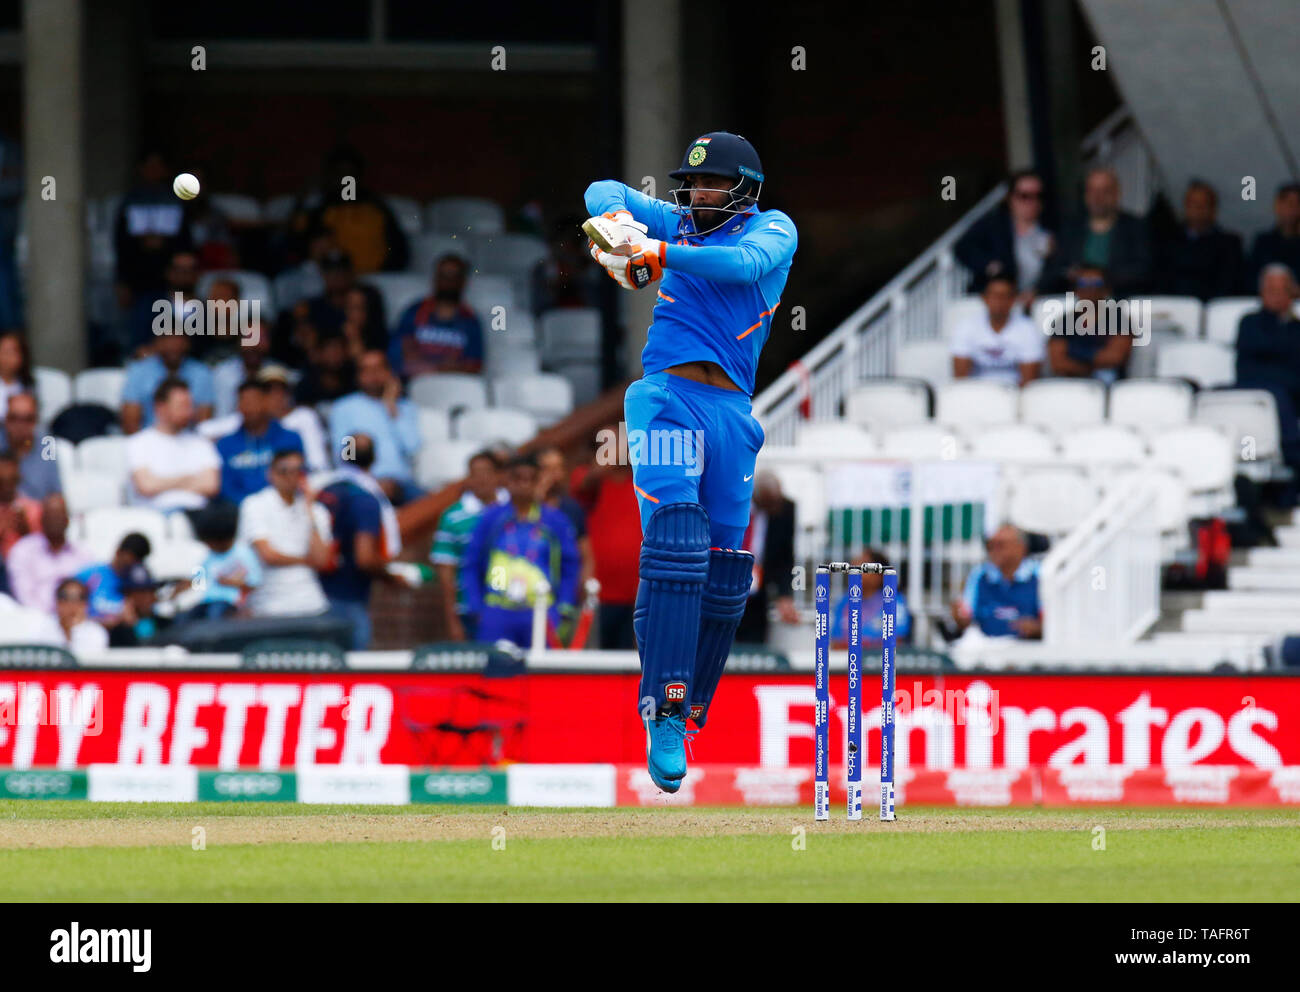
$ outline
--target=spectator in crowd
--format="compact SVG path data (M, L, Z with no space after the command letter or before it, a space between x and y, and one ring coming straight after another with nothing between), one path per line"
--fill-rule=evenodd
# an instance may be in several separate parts
M284 427L271 416L267 383L249 379L239 389L239 412L241 420L239 428L216 442L216 448L222 462L220 496L224 500L237 505L246 497L265 488L268 483L268 471L273 456L277 451L291 450L303 453L302 442L298 435Z
M21 538L38 530L40 526L40 502L23 495L19 492L20 473L17 459L11 454L0 454L0 557L7 556L14 544Z
M1077 267L1073 285L1076 307L1071 322L1067 313L1054 329L1047 345L1048 358L1053 374L1064 377L1092 377L1109 384L1124 376L1133 346L1133 339L1126 326L1114 319L1116 311L1105 271L1089 264Z
M325 439L325 432L319 416L310 406L296 405L288 374L282 366L269 364L258 373L257 379L268 387L268 404L271 415L285 427L298 435L302 442L308 470L312 472L325 471L330 465Z
M196 290L199 274L198 258L192 251L182 250L171 256L164 270L163 283L155 293L137 294L127 317L126 352L138 358L148 354L155 340L161 333L160 326L184 328L187 323L201 327L204 320L204 302L197 297ZM178 293L181 301L178 309L176 301Z
M493 642L504 638L521 647L531 646L533 609L543 582L549 587L548 621L561 637L576 613L576 600L581 562L572 525L562 512L535 501L538 473L535 456L518 454L506 466L506 486L511 500L484 508L467 545L461 575L468 611L477 617L478 640Z
M763 644L767 642L769 631L769 608L774 602L781 622L797 625L799 617L793 598L795 504L784 496L778 479L774 473L765 470L757 473L752 497L753 507L741 546L755 557L754 577L736 637L738 642Z
M587 527L585 508L570 494L567 460L562 450L554 446L549 446L535 452L539 470L538 479L537 501L562 511L573 526L581 557L582 564L580 579L583 584L593 573L591 543Z
M40 640L66 648L78 657L103 655L109 647L109 633L104 627L87 616L87 605L88 595L86 587L79 579L70 577L58 582L55 594L55 614L49 618L47 634Z
M341 248L352 258L358 272L363 274L380 271L403 271L407 266L409 250L406 236L384 199L363 184L364 161L356 149L341 147L334 150L326 161L321 203L309 216L298 222L303 231L321 227L331 229Z
M1042 613L1038 591L1038 561L1028 558L1028 542L1023 532L1008 524L998 528L986 541L988 559L969 574L962 597L952 603L952 614L960 631L974 629L984 636L1035 639L1042 635Z
M463 301L468 265L461 256L447 254L438 259L434 268L432 295L410 305L400 316L389 349L390 360L401 376L408 377L429 373L448 372L478 373L482 370L484 355L484 337L480 319Z
M214 397L214 418L227 418L236 412L239 388L244 382L255 379L260 371L268 365L271 348L270 325L260 320L251 334L241 340L237 354L223 360L212 369Z
M393 504L398 506L421 494L413 479L413 460L421 444L416 406L401 396L401 381L392 373L383 350L371 350L364 353L358 365L357 391L335 402L330 412L331 439L335 457L341 459L348 439L364 433L373 439L376 455L372 472Z
M1120 185L1117 175L1109 168L1097 167L1089 170L1085 178L1084 196L1085 216L1064 226L1055 251L1045 264L1038 288L1041 293L1063 292L1076 282L1084 266L1103 269L1109 274L1112 289L1118 297L1125 298L1149 291L1152 279L1152 266L1149 233L1145 220L1120 209Z
M365 291L369 288L358 285L349 290L344 297L344 318L341 331L348 357L354 363L366 349L373 347L387 348L388 336L381 312L377 312L371 305L371 296Z
M1160 242L1157 253L1156 289L1165 294L1197 297L1204 301L1217 297L1234 295L1240 283L1243 257L1240 237L1219 227L1217 223L1218 194L1206 181L1192 180L1183 195L1183 221Z
M548 310L557 308L598 306L601 280L599 272L588 263L587 239L581 228L584 217L568 216L560 219L554 227L547 257L539 261L532 274L531 291L534 313L538 315Z
M1054 250L1054 238L1041 224L1044 202L1044 186L1041 177L1032 170L1021 170L1011 176L1005 200L974 223L953 246L956 257L973 274L975 287L980 290L990 278L1001 276L1010 279L1022 308L1031 303L1046 260Z
M1276 223L1273 228L1259 232L1254 239L1250 257L1248 279L1243 288L1246 292L1255 292L1262 272L1268 265L1276 263L1284 265L1293 273L1300 273L1300 183L1289 182L1280 186L1275 197L1273 208Z
M122 589L125 603L120 622L109 628L109 647L136 647L149 644L168 621L157 613L158 586L144 564L135 564L127 571L122 580Z
M0 417L3 417L10 396L22 392L35 392L35 383L31 367L30 354L25 335L20 330L7 330L0 334Z
M390 581L387 565L401 551L400 533L392 506L369 471L374 461L375 453L372 439L362 434L355 436L352 461L323 481L316 499L330 514L335 568L322 575L321 583L330 605L330 613L352 624L352 650L364 650L370 646L372 634L369 606L372 585L375 580Z
M365 297L365 318L359 322L355 301L352 310L352 337L361 336L366 347L386 349L388 340L382 296L374 287L357 281L352 262L347 253L336 249L325 254L319 262L325 287L323 294L298 302L290 318L292 326L286 358L292 362L301 360L301 355L312 356L320 342L328 338L338 337L343 339L346 351L347 338L345 329L349 326L349 302L357 291Z
M114 227L119 308L126 312L141 298L155 299L164 286L164 271L169 260L179 251L187 251L193 246L185 204L176 198L171 188L172 174L164 157L158 151L147 151L137 165L137 184L126 193L118 209Z
M274 454L269 474L270 484L241 503L237 539L253 548L263 566L263 582L249 597L249 608L256 616L313 616L323 614L329 606L316 573L329 565L328 530L328 512L307 495L303 455L295 449Z
M638 503L635 491L625 432L619 432L617 424L609 424L597 434L607 442L598 448L592 463L579 469L573 477L573 494L585 508L590 532L600 537L592 543L593 574L600 584L598 628L601 648L609 650L637 650L632 622L639 577L638 566L642 535ZM610 443L617 438L617 449Z
M466 547L478 519L485 507L499 502L506 495L501 488L501 462L491 451L483 450L470 457L466 485L461 497L441 514L433 542L430 558L436 572L440 597L449 640L462 641L476 639L476 617L469 613L459 575Z
M182 333L157 336L153 354L127 364L122 396L121 422L124 433L133 434L153 423L153 398L158 387L167 378L178 377L185 383L192 400L190 414L197 422L210 418L213 412L214 396L212 374L207 365L189 356L190 338Z
M1022 385L1038 377L1046 354L1045 338L1031 320L1016 309L1016 288L1010 276L1000 273L987 277L982 294L985 307L984 313L972 316L954 327L950 342L954 378L972 377Z
M212 507L198 518L195 528L197 537L207 546L208 552L199 569L203 579L199 602L189 609L186 620L224 619L241 613L249 597L262 583L262 564L256 552L248 544L236 542L239 511L233 506Z
M325 293L325 284L320 263L330 252L338 249L338 244L331 229L318 225L311 228L306 235L306 257L299 263L279 273L274 280L275 297L282 307L292 308L300 302Z
M1236 342L1236 384L1238 388L1266 390L1274 396L1279 419L1279 442L1284 459L1300 479L1300 430L1297 426L1297 417L1300 412L1300 324L1292 310L1297 294L1297 285L1292 271L1280 263L1271 263L1262 270L1259 280L1260 309L1242 316ZM1280 502L1285 507L1295 506L1297 485L1291 481L1281 492Z
M90 566L77 573L76 578L82 582L88 593L88 616L110 630L126 620L126 602L125 583L134 568L143 565L153 549L146 535L133 531L122 538L110 561Z
M134 503L162 511L199 509L220 491L221 459L212 442L189 428L193 415L193 400L189 386L179 377L168 377L158 384L153 395L153 425L132 435L126 446L126 460Z
M350 356L347 341L342 333L330 331L317 337L316 342L310 352L306 369L295 388L296 399L299 404L312 407L325 403L330 403L355 391L357 362Z
M862 575L863 594L860 617L860 639L862 648L879 650L882 643L883 589L883 575L869 572ZM848 647L848 595L846 590L837 602L832 612L831 623L832 647L837 649ZM897 642L905 642L910 639L912 626L910 613L904 593L901 589L897 592L895 610L895 634ZM881 552L867 547L859 557L854 557L853 562L870 562L888 564Z
M3 432L0 436L0 453L11 454L19 463L19 494L38 501L62 491L52 438L38 438L38 412L36 396L31 393L22 393L11 396L5 412Z
M236 341L231 337L240 330L240 287L236 281L226 278L220 278L213 281L208 287L205 300L199 302L202 307L204 333L196 336L191 345L191 355L208 358L216 351L228 349Z
M54 610L54 594L59 581L76 574L90 562L87 555L67 539L69 516L63 497L55 493L41 501L40 530L20 538L9 551L6 562L11 592L20 605L50 613Z

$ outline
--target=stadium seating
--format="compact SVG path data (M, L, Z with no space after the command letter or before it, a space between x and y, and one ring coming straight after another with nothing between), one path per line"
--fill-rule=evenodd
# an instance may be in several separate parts
M116 411L120 408L122 391L126 376L124 368L115 367L111 368L90 368L77 373L73 381L73 397L77 403L97 403Z
M418 421L421 440L424 445L438 444L451 438L451 423L449 413L445 410L422 406L418 410Z
M73 468L60 471L60 475L68 511L73 516L101 508L122 506L124 499L124 483L117 475L88 469Z
M1020 390L1020 420L1025 423L1039 425L1052 430L1062 430L1077 426L1101 423L1105 419L1106 401L1106 389L1102 383L1091 379L1056 378L1030 381Z
M509 319L510 314L514 311L517 303L514 287L508 277L498 275L476 274L470 278L466 287L464 299L466 305L476 312L482 322L485 333L491 332L496 316L502 315Z
M1141 436L1130 427L1120 424L1097 424L1064 431L1060 434L1062 459L1090 466L1141 465L1147 458L1147 446Z
M969 445L969 454L974 458L1008 462L1046 462L1054 458L1056 453L1056 443L1046 431L1037 426L1025 424L1006 424L998 426L990 426L973 433Z
M565 308L548 311L541 316L539 326L542 352L545 363L550 367L573 360L589 362L599 358L601 345L601 324L599 311L592 308Z
M445 255L452 254L464 259L473 267L475 260L475 241L468 236L433 231L417 234L410 242L410 262L408 268L414 273L432 273L436 261Z
M470 239L475 246L474 257L479 260L478 265L481 272L510 276L531 272L534 267L547 256L547 246L543 240L533 235L508 233L471 233Z
M1190 424L1161 431L1152 435L1150 440L1151 465L1177 473L1189 487L1193 512L1206 515L1223 511L1235 502L1233 483L1236 461L1231 440L1218 429L1205 425Z
M418 484L431 490L439 488L466 475L470 457L485 446L480 441L453 439L434 445L423 445L416 457L415 474Z
M383 303L385 320L390 330L394 329L405 308L429 295L431 288L431 280L429 275L409 272L379 272L361 276L360 281L375 288L380 293Z
M1044 468L1022 474L1012 487L1007 516L1011 523L1024 530L1054 538L1064 536L1095 507L1101 496L1100 488L1081 471L1068 468Z
M1202 388L1230 385L1235 381L1235 354L1232 348L1219 342L1187 340L1162 343L1156 354L1156 375L1162 378L1169 377L1187 379Z
M1216 342L1229 346L1235 345L1240 318L1246 314L1259 309L1259 299L1253 297L1232 297L1213 300L1205 306L1205 336L1208 341Z
M926 460L952 458L960 453L960 440L952 431L934 422L901 427L884 432L880 438L880 457L905 460Z
M921 341L902 344L898 347L895 362L895 373L898 377L920 379L935 387L952 379L952 360L946 343L942 341Z
M47 423L72 402L73 396L72 380L67 373L57 369L40 366L35 366L32 371L35 382L35 390L39 411L39 417L42 423Z
M386 204L392 212L398 224L409 238L419 235L423 229L423 212L418 201L410 197L390 195L385 197Z
M508 407L522 410L533 416L542 427L551 425L569 414L574 408L573 386L562 376L551 373L541 373L527 376L516 376L494 379L492 383L492 394L497 408Z
M415 376L408 383L407 395L412 402L419 406L450 411L461 409L487 407L489 403L487 385L481 376L465 373L432 373Z
M427 206L425 213L426 228L431 231L449 233L472 232L476 234L504 232L505 226L504 212L500 205L490 200L470 197L449 197L434 201Z
M929 418L930 392L925 382L919 379L881 378L858 387L846 397L845 416L848 421L866 427L881 428L922 423Z
M258 272L247 270L212 270L201 274L196 289L197 296L205 300L212 284L219 280L231 280L237 285L239 298L243 300L258 300L261 318L272 322L278 313L276 299L271 282L266 276Z
M213 206L230 221L235 224L259 224L264 221L265 216L262 204L256 198L246 195L230 193L210 193L209 198Z
M971 295L951 301L944 309L942 327L942 336L945 341L951 340L954 330L963 323L984 313L985 307L982 297L978 295Z
M89 438L76 446L74 458L76 467L82 470L99 473L112 478L119 487L126 485L128 474L126 459L127 438L122 436L106 436Z
M1200 392L1196 397L1194 419L1196 423L1209 425L1232 432L1233 446L1238 458L1237 472L1260 480L1268 479L1281 467L1279 429L1276 401L1272 393L1265 390L1226 389ZM1242 442L1251 438L1249 445Z
M119 506L90 509L74 520L70 532L71 540L89 553L95 560L104 561L109 559L124 536L132 531L144 534L155 547L169 540L169 531L166 517L158 511L144 507Z
M801 453L814 458L836 459L873 458L877 450L876 441L869 432L855 424L836 421L808 421L800 426L798 444Z
M1153 323L1155 331L1173 331L1180 337L1191 340L1201 338L1204 307L1200 300L1194 297L1176 296L1154 296L1149 298Z
M456 417L453 424L456 437L461 440L477 442L481 445L504 441L511 446L522 444L536 435L538 428L537 420L526 411L503 408L477 408L465 410Z
M1010 384L986 379L963 378L939 386L936 392L935 420L949 426L975 427L1013 422L1016 418L1018 402L1018 388Z
M1191 421L1193 390L1189 384L1176 380L1144 379L1120 380L1111 387L1109 397L1109 420L1113 423L1126 424L1142 432L1185 424Z

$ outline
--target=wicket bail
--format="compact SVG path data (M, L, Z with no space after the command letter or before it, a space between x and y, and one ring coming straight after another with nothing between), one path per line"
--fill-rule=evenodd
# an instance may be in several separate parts
M816 622L815 627L815 820L829 820L829 715L830 603L831 573L847 572L848 694L846 763L847 781L847 818L851 821L862 819L862 720L861 611L863 594L862 573L882 574L881 734L882 740L880 771L880 820L895 820L894 765L894 742L895 730L893 696L895 691L897 570L875 562L853 565L844 561L818 565L815 577Z

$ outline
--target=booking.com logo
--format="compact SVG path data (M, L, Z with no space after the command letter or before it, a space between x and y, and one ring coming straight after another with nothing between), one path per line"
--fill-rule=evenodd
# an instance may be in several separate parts
M182 293L176 292L172 300L162 299L155 300L151 307L154 317L151 328L155 336L196 336L239 337L242 346L253 347L259 345L261 329L260 299L205 300L184 300Z

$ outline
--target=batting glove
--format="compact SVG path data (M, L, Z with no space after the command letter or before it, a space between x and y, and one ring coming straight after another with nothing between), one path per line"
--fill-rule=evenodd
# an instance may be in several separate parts
M666 242L649 238L636 245L624 245L618 253L601 251L594 243L591 250L593 256L623 288L633 290L644 288L662 277Z
M621 209L598 216L593 216L583 223L582 229L596 246L603 251L609 252L634 240L639 240L645 236L648 230L647 226L635 220L627 209Z

